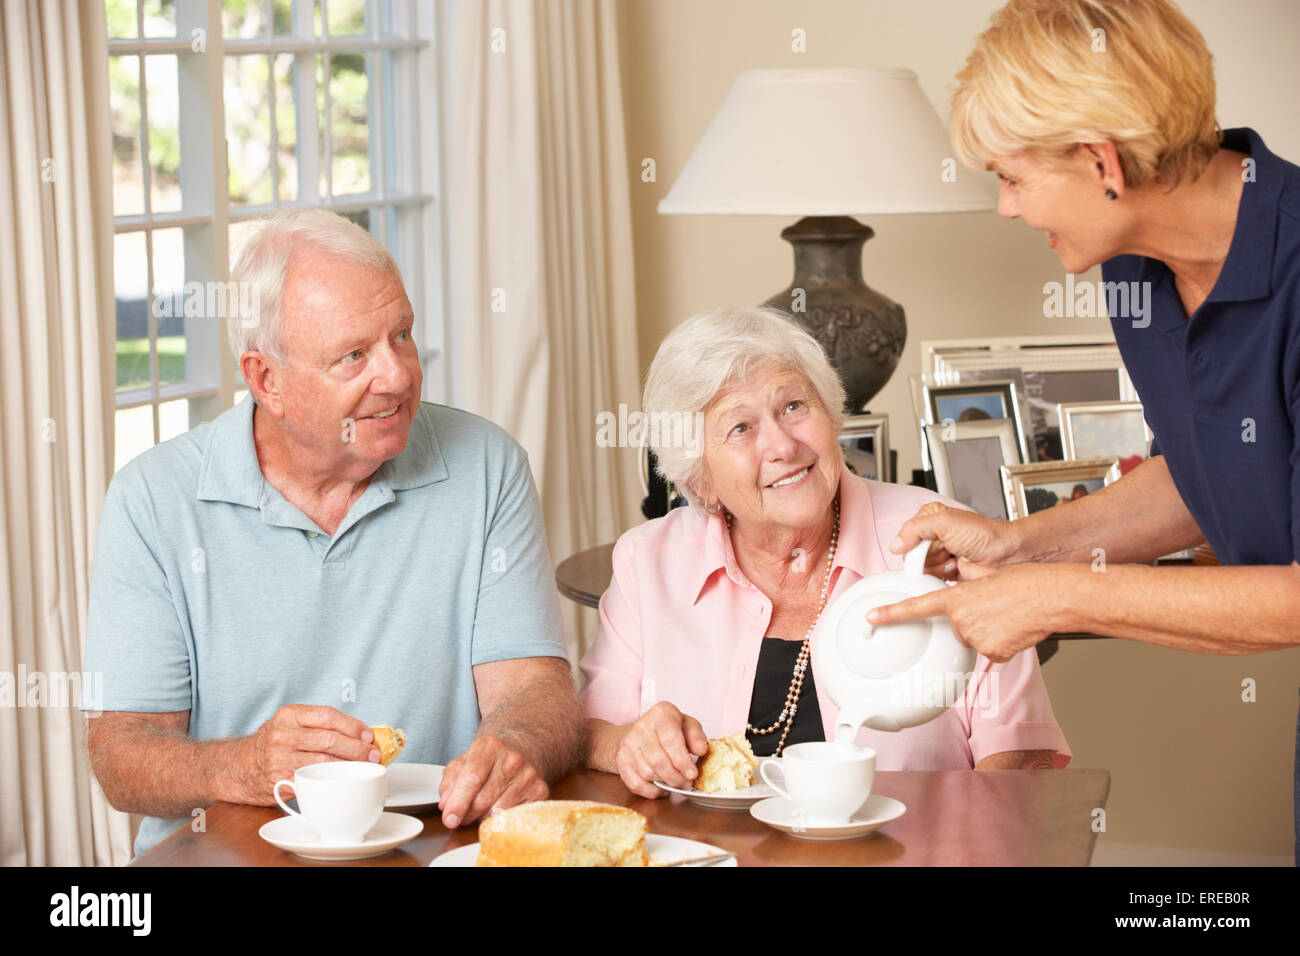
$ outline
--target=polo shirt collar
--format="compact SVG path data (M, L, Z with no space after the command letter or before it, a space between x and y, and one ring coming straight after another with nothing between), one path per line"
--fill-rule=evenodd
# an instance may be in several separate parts
M1278 203L1284 172L1282 161L1269 151L1256 132L1249 128L1238 128L1223 131L1222 148L1248 153L1253 161L1253 179L1244 183L1232 242L1219 277L1206 302L1246 301L1265 298L1271 294L1271 280L1277 232Z
M197 496L201 500L218 500L255 508L261 508L264 480L257 458L253 435L254 402L249 394L239 404L213 421L213 431L201 464ZM421 402L409 432L406 447L397 457L383 462L375 474L376 483L396 491L408 490L446 479L449 475L432 423L432 416L426 413Z
M875 522L868 483L852 473L846 466L842 465L839 482L840 494L840 529L832 571L838 567L848 568L863 578L888 568L875 533ZM737 585L743 585L745 580L736 562L724 515L707 515L703 556L697 570L697 577L692 583L694 591L692 603L697 603L705 587L718 571L724 571Z

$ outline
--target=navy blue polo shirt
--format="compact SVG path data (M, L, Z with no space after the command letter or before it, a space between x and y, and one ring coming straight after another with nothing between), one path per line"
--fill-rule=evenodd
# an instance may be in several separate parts
M1249 154L1254 166L1247 169L1232 242L1220 275L1205 302L1188 319L1177 292L1172 271L1162 261L1140 256L1118 256L1102 264L1105 282L1149 282L1150 309L1142 320L1119 315L1111 319L1118 346L1144 407L1146 418L1155 436L1151 455L1163 454L1178 492L1224 565L1288 565L1300 558L1300 446L1296 424L1300 414L1300 168L1270 153L1253 129L1224 130L1223 147Z

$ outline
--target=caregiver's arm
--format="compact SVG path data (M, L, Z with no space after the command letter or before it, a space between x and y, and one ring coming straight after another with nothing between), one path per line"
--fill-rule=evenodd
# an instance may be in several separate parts
M1178 493L1162 455L1141 463L1123 478L1065 507L1047 509L1012 523L929 503L903 525L890 550L901 554L925 538L939 542L927 556L926 571L950 579L958 576L943 566L956 556L973 565L995 567L1024 562L1094 562L1100 555L1106 563L1118 564L1150 560L1200 543L1205 538Z
M1052 569L1062 573L1055 630L1093 632L1186 650L1224 654L1249 654L1300 645L1300 563L1287 566L1177 567L1110 566L1103 572L1093 572L1088 566L1076 565Z
M1206 538L1183 501L1171 477L1163 454L1141 463L1121 479L1064 507L1046 509L1013 523L1019 534L1018 560L1044 561L1093 562L1097 548L1104 550L1106 562L1120 564L1147 561L1197 545Z
M1300 645L1300 566L1158 567L1108 564L1098 567L1077 563L1012 564L984 576L872 611L867 619L878 625L920 617L948 615L959 638L994 661L1002 662L1054 632L1090 632L1191 651L1224 654L1255 653Z

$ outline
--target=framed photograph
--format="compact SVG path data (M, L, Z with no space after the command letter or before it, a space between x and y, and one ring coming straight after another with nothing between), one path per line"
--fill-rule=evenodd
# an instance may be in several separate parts
M945 422L963 422L1007 419L1013 423L1021 461L1029 460L1018 394L1014 381L1007 380L982 382L962 385L923 385L926 425L941 424ZM934 459L934 449L929 456Z
M1008 518L1014 520L1053 507L1059 507L1097 491L1120 478L1119 464L1115 458L1093 458L1071 461L1005 465L1000 468Z
M1146 424L1142 404L1138 402L1085 402L1058 405L1058 418L1060 422L1063 450L1066 459L1113 457L1118 458L1121 474L1126 474L1148 457L1152 433Z
M1066 336L1043 336L1039 337L933 341L921 342L927 377L938 384L967 384L990 380L1012 380L1017 386L1029 455L1027 461L1057 461L1065 458L1057 409L1058 404L1136 401L1138 397L1125 369L1117 346L1112 341Z
M966 504L978 513L993 518L1008 518L1000 473L1003 465L1019 465L1023 459L1013 420L1005 418L985 420L951 421L925 425L925 441L930 446L938 493Z
M888 422L888 415L855 415L847 418L838 437L847 467L856 474L874 480L890 482L894 481L891 467Z

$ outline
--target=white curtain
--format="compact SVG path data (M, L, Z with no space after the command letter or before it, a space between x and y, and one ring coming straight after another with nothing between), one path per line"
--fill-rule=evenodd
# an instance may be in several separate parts
M527 450L539 488L553 561L609 541L639 519L638 451L597 446L597 414L640 407L628 166L624 137L615 0L454 0L446 6L444 62L447 120L448 326L452 403L488 418L510 431ZM594 637L595 614L562 600L574 660Z
M104 4L69 0L0 0L0 336L0 447L4 452L0 477L0 655L0 735L0 863L7 865L81 865L122 863L131 857L128 818L109 808L91 774L86 757L84 722L71 691L80 684L90 557L111 467L114 295L112 261L111 145Z

